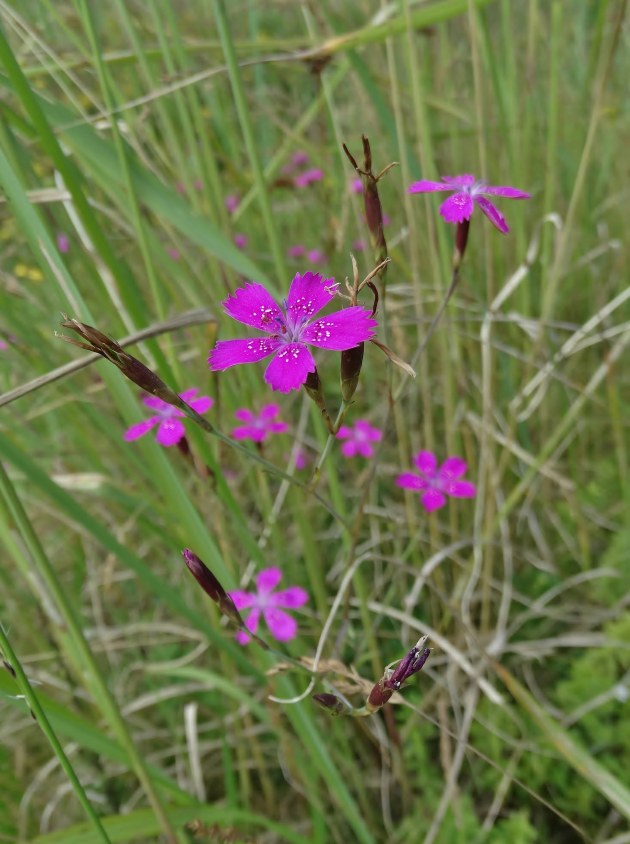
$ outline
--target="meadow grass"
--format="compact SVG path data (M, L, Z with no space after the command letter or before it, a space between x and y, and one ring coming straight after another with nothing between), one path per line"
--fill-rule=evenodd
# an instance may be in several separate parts
M627 841L630 818L630 654L628 418L630 414L628 244L628 39L625 0L452 0L332 3L284 2L27 0L0 3L0 525L2 589L0 593L0 841L60 842L440 842ZM252 279L282 300L296 271L353 280L352 252L362 279L388 256L377 276L379 340L416 371L412 377L368 342L357 391L346 408L339 385L338 352L316 354L330 418L343 408L347 426L362 418L383 432L371 458L345 456L306 391L271 392L260 364L211 373L205 360L216 342L253 333L225 316L220 301ZM187 418L185 446L164 449L153 433L125 442L124 431L150 416L139 388L108 363L58 340L63 313L115 338L177 394L192 387L214 400L202 427ZM268 650L235 641L235 630L185 569L182 548L198 554L226 590L253 590L257 572L280 568L282 589L299 586L310 599L293 613L298 635L280 644L261 626ZM503 236L475 209L461 266L453 276L454 228L437 213L446 194L410 195L411 182L473 172L490 184L513 185L533 195L524 202L495 198L512 231ZM416 494L395 483L420 450L464 458L477 493L427 513ZM356 717L375 683L426 634L433 652L421 672L370 717ZM362 135L369 137L374 173L398 162L378 183L387 247L369 229L344 144L362 167ZM275 403L288 430L257 443L233 440L234 411ZM335 718L312 698L334 694L344 713ZM308 167L322 172L303 188L293 180ZM372 294L365 288L358 303L371 310Z

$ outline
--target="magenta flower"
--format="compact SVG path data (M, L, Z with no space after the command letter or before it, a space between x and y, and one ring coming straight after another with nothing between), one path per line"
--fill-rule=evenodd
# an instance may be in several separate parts
M374 427L365 420L360 419L355 422L354 427L341 426L337 434L337 439L346 440L341 447L341 452L345 457L350 458L359 455L365 458L371 458L374 453L372 443L379 442L382 438L382 431Z
M237 208L240 203L240 197L236 194L231 194L226 196L224 202L228 213L233 214Z
M64 233L58 233L56 239L58 251L63 254L68 253L70 246L70 240L68 236Z
M237 248L241 250L245 249L247 245L248 241L248 236L242 233L238 233L234 235L234 242Z
M320 181L323 179L324 175L323 171L318 168L313 168L306 170L294 177L293 182L296 187L303 188L314 182Z
M503 233L509 232L509 228L503 216L495 206L486 196L499 196L516 199L530 198L530 194L509 186L490 186L477 180L470 173L452 177L443 177L441 182L422 180L409 185L408 192L413 193L444 191L450 191L454 193L440 207L440 213L447 222L457 224L470 219L476 204L498 230Z
M353 242L352 247L353 251L364 251L366 247L365 241L362 239L358 239Z
M302 257L306 251L304 246L300 244L293 245L288 248L286 253L288 257L295 258Z
M338 286L333 279L323 279L321 275L309 271L303 274L297 273L293 280L286 300L281 308L262 285L252 282L239 289L222 303L227 314L235 320L264 332L268 336L218 341L207 360L212 371L221 371L235 365L251 363L273 356L265 372L265 381L275 390L283 392L299 389L316 367L308 345L338 351L349 349L371 338L378 323L371 316L371 311L355 305L313 321L310 319L333 300Z
M173 247L169 247L167 250L167 253L172 260L177 261L180 259L180 253L177 249Z
M262 614L272 636L279 641L288 641L297 635L297 622L281 608L299 608L308 601L308 594L301 587L295 586L279 592L273 592L282 577L280 569L272 567L261 570L256 579L258 590L254 593L237 590L228 592L238 610L251 609L247 617L243 615L246 626L252 633L257 633L261 614ZM236 640L243 645L251 639L245 631L237 631Z
M408 489L421 492L421 502L427 512L442 508L445 504L447 496L466 498L473 498L476 494L476 486L470 482L459 480L467 470L467 464L463 459L453 456L446 459L442 465L438 467L436 455L429 451L420 451L413 459L414 464L418 470L418 474L410 472L403 473L397 477L396 482L398 486Z
M285 433L288 429L288 424L280 420L274 421L280 412L280 407L276 404L265 404L258 414L246 408L237 409L234 414L236 419L247 424L232 429L232 435L236 440L250 439L256 442L263 442L269 434Z
M322 250L318 249L314 249L306 252L306 257L309 262L315 265L327 264L328 259L326 255Z
M130 427L124 434L125 441L132 441L144 435L156 425L158 425L156 437L157 442L166 447L177 445L185 435L185 429L181 420L185 415L183 411L167 403L156 396L148 395L142 399L143 403L157 413L153 416ZM213 404L212 398L203 396L195 397L198 389L192 388L178 395L191 407L199 413L205 413Z
M350 182L350 189L351 193L360 194L358 193L363 193L363 180L360 178L353 178Z

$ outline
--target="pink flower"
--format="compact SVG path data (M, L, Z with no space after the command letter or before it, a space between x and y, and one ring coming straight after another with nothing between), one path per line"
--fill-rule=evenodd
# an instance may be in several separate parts
M177 261L180 259L180 255L179 251L175 248L174 247L170 247L167 249L167 253L172 260Z
M228 592L238 610L252 609L244 620L247 627L252 633L257 633L261 612L272 636L279 641L288 641L297 635L297 622L279 607L295 609L303 606L308 600L308 594L300 587L294 586L282 591L272 592L282 578L280 569L273 567L261 570L256 579L258 590L254 593L237 590ZM237 642L245 644L251 639L245 632L239 631L236 635Z
M124 434L125 441L132 441L144 435L156 425L158 425L156 437L157 442L166 447L177 445L185 435L185 429L181 419L186 415L180 409L168 404L156 396L148 395L142 399L143 403L157 413L153 416L130 427ZM192 388L178 395L191 407L199 413L205 413L213 404L213 400L209 397L200 396L194 399L198 389Z
M265 404L258 414L246 408L237 409L234 414L236 419L247 424L232 429L232 435L236 440L250 439L256 442L263 442L269 434L285 433L288 429L288 424L282 421L273 421L281 411L278 404Z
M193 183L193 188L198 191L202 190L203 188L203 183L201 179L196 179Z
M366 247L365 241L362 239L358 239L353 242L352 247L353 251L364 251Z
M0 337L0 351L4 351L4 350L8 349L8 344L5 340Z
M314 249L307 252L306 256L309 263L316 265L326 264L328 260L326 254L322 250L318 249Z
M224 202L228 213L233 214L237 208L240 202L240 197L236 194L231 194L226 196Z
M337 439L346 440L341 447L341 452L345 457L349 458L359 455L365 458L371 458L375 452L371 443L378 442L382 439L382 431L372 426L365 420L360 419L355 422L354 427L341 426L337 434Z
M297 258L303 256L306 250L304 246L300 244L295 245L288 248L286 253L288 257Z
M333 300L338 286L333 279L323 279L321 275L309 271L303 274L297 273L293 280L286 300L281 308L262 285L252 282L239 289L222 303L227 314L235 320L263 332L268 336L218 341L207 360L212 371L221 371L235 365L252 363L274 355L263 376L274 391L287 392L302 387L309 373L315 372L315 362L307 345L338 351L349 349L371 338L378 323L372 318L369 310L359 306L350 307L313 321L310 319Z
M58 233L56 239L57 245L59 252L64 254L68 252L70 247L70 241L67 235L63 233Z
M240 233L234 234L234 242L237 248L243 250L247 246L248 240L247 235Z
M452 177L442 177L442 182L423 180L416 182L409 186L408 191L412 193L443 191L454 192L440 207L440 213L447 222L457 224L470 219L476 204L498 230L503 233L507 233L509 228L504 218L494 205L486 196L499 196L517 199L531 198L529 194L515 188L506 186L490 186L477 180L470 173Z
M429 451L421 451L412 459L419 473L406 472L398 476L396 480L397 485L404 488L421 492L421 502L427 512L441 508L445 505L447 496L470 498L476 496L476 487L471 482L459 480L467 470L467 464L463 459L453 456L446 459L442 465L438 468L436 455Z
M296 168L304 166L308 162L309 158L308 154L304 151L296 151L289 162L282 168L282 173L287 174L293 172Z
M307 187L311 183L323 180L324 174L322 170L318 168L312 168L297 175L293 180L295 186L301 188Z
M355 178L350 181L350 192L356 194L363 193L363 180L360 178Z

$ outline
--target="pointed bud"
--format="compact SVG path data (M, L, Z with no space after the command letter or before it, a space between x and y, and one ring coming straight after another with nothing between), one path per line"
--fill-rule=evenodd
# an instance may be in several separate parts
M457 273L459 269L466 249L470 224L470 219L459 222L457 225L455 240L455 246L452 261L452 268L454 273Z
M185 563L191 573L205 592L219 607L221 613L229 618L240 628L245 629L245 624L232 599L224 589L216 577L201 560L189 549L184 549L182 553Z
M73 319L63 318L62 327L76 332L85 342L79 341L60 335L60 339L72 345L97 353L112 363L130 380L148 393L159 397L168 403L181 406L182 400L153 372L136 358L129 354L115 341L92 326Z
M384 679L382 678L373 687L366 701L366 708L369 712L373 713L377 711L388 702L395 690L384 687Z
M352 398L357 387L364 357L364 349L365 345L363 342L358 345L350 349L341 352L340 373L340 378L342 395L345 402L349 402Z

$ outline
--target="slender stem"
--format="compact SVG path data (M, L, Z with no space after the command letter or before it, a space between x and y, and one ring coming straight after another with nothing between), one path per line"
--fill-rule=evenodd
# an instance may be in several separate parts
M144 762L133 741L117 703L110 691L84 635L82 625L70 597L58 579L54 568L47 556L7 473L0 462L0 492L30 554L33 564L45 585L62 618L67 633L85 670L95 703L99 706L128 757L131 766L141 784L169 844L175 844L177 837L146 768Z
M308 485L308 490L314 490L317 485L321 474L321 470L324 464L337 433L349 408L349 405L343 399L341 405L331 431L330 431L322 452L314 470L310 483Z
M73 788L82 807L95 829L96 833L105 844L112 844L76 773L59 740L15 652L12 647L1 623L0 624L0 649L15 679L22 696L28 705L39 726L49 742L54 753Z

